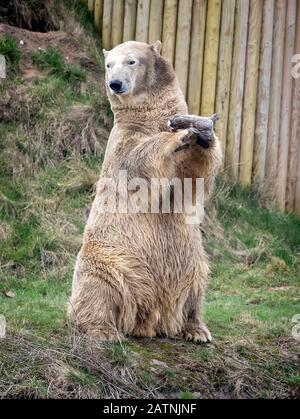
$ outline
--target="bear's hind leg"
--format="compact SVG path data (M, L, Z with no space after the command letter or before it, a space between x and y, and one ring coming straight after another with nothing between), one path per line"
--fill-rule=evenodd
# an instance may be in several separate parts
M82 331L91 336L103 341L122 341L124 338L124 334L130 332L132 317L128 318L128 311L124 305L126 296L122 295L117 288L110 284L114 281L107 275L109 274L87 272L78 274L76 280L70 301L68 311L69 316L72 322Z
M204 293L204 288L199 287L198 291L191 290L187 301L184 309L185 319L185 323L182 332L184 338L189 341L193 341L195 343L208 343L212 341L212 337L208 329L203 320L203 309Z
M136 323L133 332L133 336L140 337L154 337L157 335L156 330L160 317L160 314L158 309L152 309L151 311L147 310L148 311L143 310L142 307L139 307L139 311L136 319Z

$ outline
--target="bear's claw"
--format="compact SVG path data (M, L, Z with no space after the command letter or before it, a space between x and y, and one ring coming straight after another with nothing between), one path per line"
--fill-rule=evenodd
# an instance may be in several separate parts
M202 326L190 328L183 332L184 336L187 341L192 341L195 343L209 343L212 341L212 337L208 329L205 325L202 325Z

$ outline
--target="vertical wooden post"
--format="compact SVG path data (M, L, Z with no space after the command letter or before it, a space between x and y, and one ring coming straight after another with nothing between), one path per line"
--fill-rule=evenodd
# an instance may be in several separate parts
M238 176L238 171L240 144L241 129L244 89L245 64L246 54L246 50L248 26L249 6L249 0L237 0L236 3L235 30L233 56L231 81L230 98L229 111L226 156L226 165L230 173L235 180Z
M122 43L123 37L123 33L124 11L124 1L122 0L113 0L113 4L112 25L112 32L111 36L112 42L112 47L114 47L121 43Z
M262 21L262 12L263 4L261 0L250 0L250 8L249 25L247 49L245 86L244 89L244 104L242 124L241 149L240 152L240 167L239 178L241 183L245 185L251 185L253 160L254 142L255 124L258 77L260 50L261 27Z
M200 112L200 104L201 94L202 76L203 64L204 48L205 28L207 4L207 0L194 0L193 6L192 29L191 37L190 60L188 83L188 104L190 113L198 115Z
M299 216L300 218L300 147L298 143L298 148L297 172L296 176L295 195L295 201L294 208L295 214Z
M103 0L95 0L94 17L94 22L97 29L101 32L102 28L103 7Z
M232 63L232 57L234 33L235 2L236 0L223 0L222 5L222 10L219 54L218 65L217 80L216 103L216 111L221 117L216 126L216 133L222 143L223 155L225 155L227 136L228 115L229 109L230 87Z
M285 29L286 3L281 0L275 0L274 20L273 43L271 78L270 99L269 117L268 126L268 134L265 169L265 180L270 192L275 198L276 192L276 184L278 161L278 146L279 138L280 116L281 102L282 80L283 64L284 42Z
M103 11L103 15L102 36L102 43L104 48L106 49L110 49L111 47L111 29L112 21L113 1L111 0L104 0Z
M174 64L175 51L176 37L177 11L177 0L165 0L164 9L163 27L162 48L162 56L167 59L173 64Z
M143 42L147 42L148 40L149 17L150 11L150 0L138 0L137 16L136 27L136 35L135 37L137 41Z
M123 38L123 42L125 42L136 39L135 38L136 22L136 18L137 0L125 0L125 6L124 21Z
M279 145L278 154L278 165L277 188L277 199L279 208L281 211L285 211L286 201L286 188L287 184L288 162L290 131L292 96L292 87L291 64L294 51L296 16L296 0L287 0L286 28L284 54L283 73L282 96L281 112Z
M274 19L274 0L265 0L263 8L263 21L260 62L257 104L256 121L256 125L254 141L254 160L253 181L258 185L263 185L265 176L265 166L268 129L269 106L270 96L271 74L272 52L272 43Z
M298 66L298 71L293 81L294 85L293 92L292 115L291 120L291 130L289 154L288 176L287 191L287 205L286 210L291 212L294 208L296 213L300 216L300 70ZM294 54L300 54L300 4L298 1L297 10L296 36Z
M191 28L192 8L192 0L179 0L178 11L177 34L176 46L175 63L175 71L176 71L180 86L184 95L186 95L187 91L188 74L189 64L190 37Z
M151 45L153 43L157 40L161 40L162 38L162 30L163 8L164 4L163 0L151 0L150 14L149 25L149 30L148 41Z
M208 116L215 112L215 96L216 90L217 68L218 61L219 39L220 20L221 10L221 4L220 0L208 0L207 14L206 29L205 40L204 63L201 99L201 115Z
M88 9L92 14L94 10L94 1L96 0L88 0Z

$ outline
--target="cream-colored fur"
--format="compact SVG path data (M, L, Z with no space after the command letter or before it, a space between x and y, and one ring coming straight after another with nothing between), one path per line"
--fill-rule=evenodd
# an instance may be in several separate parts
M84 234L83 245L78 255L74 273L73 286L69 307L69 315L74 323L89 334L104 340L121 340L125 335L144 336L165 335L171 337L182 336L189 340L205 342L212 339L203 321L202 312L205 289L209 270L205 253L203 249L200 226L185 224L185 214L106 214L99 211L102 193L99 185ZM115 95L107 86L107 92L114 115L114 126L111 132L100 177L117 178L119 170L127 170L129 177L142 177L148 181L152 178L204 178L206 199L209 195L221 160L220 143L216 138L207 150L196 144L185 150L175 152L176 147L191 136L187 130L171 132L168 126L168 119L176 114L188 114L187 106L172 67L159 53L160 44L149 45L132 41L120 45L106 54L106 63L112 63L106 74L107 83L113 77L123 77L127 90L125 94ZM132 64L127 64L129 56Z

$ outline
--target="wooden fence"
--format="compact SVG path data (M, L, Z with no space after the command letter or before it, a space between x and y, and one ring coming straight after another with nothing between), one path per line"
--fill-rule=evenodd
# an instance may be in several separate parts
M223 145L224 155L224 167L233 178L246 185L253 183L272 194L281 210L294 211L300 216L300 67L294 54L300 54L300 0L87 0L88 6L94 17L95 24L101 35L104 48L109 49L124 41L135 40L151 43L159 39L163 42L162 54L173 63L182 89L187 99L190 113L208 115L218 111L222 117L217 126L217 132Z

